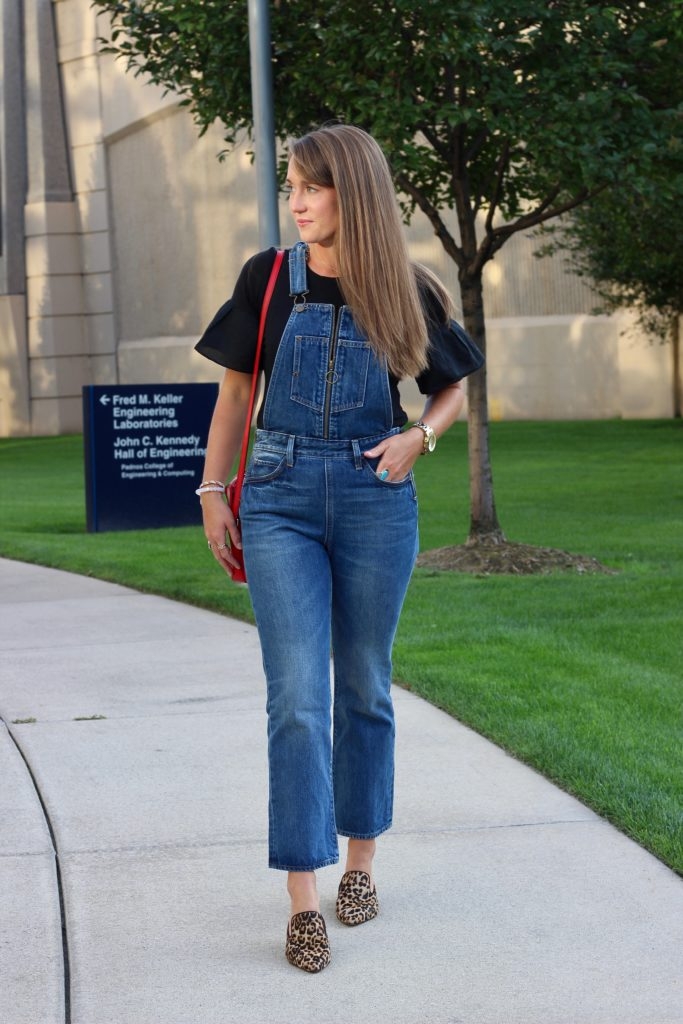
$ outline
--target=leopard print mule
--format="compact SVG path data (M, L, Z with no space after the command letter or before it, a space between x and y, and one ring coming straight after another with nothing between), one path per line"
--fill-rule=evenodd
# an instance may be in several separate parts
M345 873L340 881L336 903L336 916L344 925L353 926L364 923L376 917L379 912L379 904L376 888L371 883L369 874L363 871L353 870Z
M287 930L285 955L290 964L310 973L316 973L324 969L330 962L331 956L329 943L324 919L318 911L303 911L293 916L290 921Z

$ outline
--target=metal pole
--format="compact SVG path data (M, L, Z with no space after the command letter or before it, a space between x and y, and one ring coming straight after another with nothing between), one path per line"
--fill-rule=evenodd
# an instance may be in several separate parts
M249 37L256 173L260 248L280 245L273 100L268 0L248 0Z

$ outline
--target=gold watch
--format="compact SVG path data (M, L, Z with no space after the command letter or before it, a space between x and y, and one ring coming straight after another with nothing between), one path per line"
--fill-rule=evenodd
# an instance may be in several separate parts
M424 435L423 440L423 445L422 454L424 455L432 452L435 450L437 438L434 429L421 420L419 420L413 425L422 430Z

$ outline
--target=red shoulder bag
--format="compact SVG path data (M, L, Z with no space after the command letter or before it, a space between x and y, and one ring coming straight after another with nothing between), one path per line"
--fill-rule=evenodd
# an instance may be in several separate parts
M261 309L250 396L242 442L238 472L225 488L226 500L239 527L239 510L247 458L250 431L253 413L267 313L277 277L284 257L284 251L278 249L268 282ZM230 576L235 583L247 583L242 550L232 546L231 552L234 559L240 564L236 567L230 567Z

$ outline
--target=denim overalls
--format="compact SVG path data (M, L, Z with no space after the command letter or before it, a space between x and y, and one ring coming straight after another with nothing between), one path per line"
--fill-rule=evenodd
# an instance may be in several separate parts
M280 342L242 496L241 513L242 535L251 598L259 632L268 690L269 800L269 866L285 870L312 870L338 862L337 834L369 840L391 827L393 803L394 721L390 692L392 643L417 551L417 501L412 474L399 483L382 482L362 453L393 432L388 373L356 328L349 308L307 302L306 246L299 242L289 253L290 294L295 302ZM334 661L333 740L331 734L330 653Z

